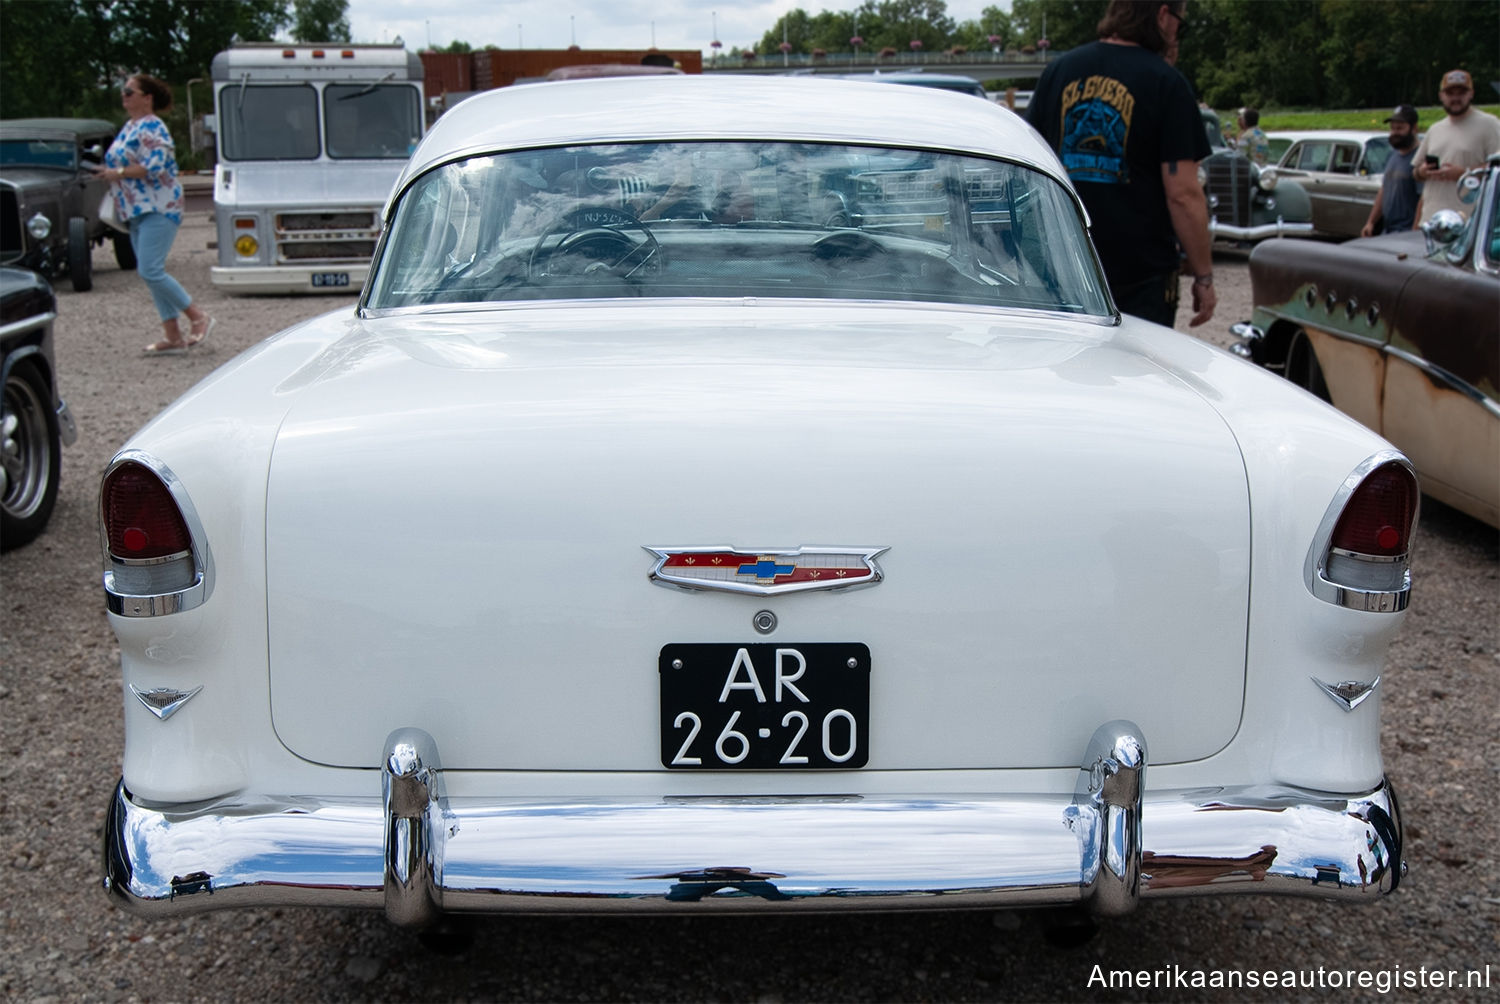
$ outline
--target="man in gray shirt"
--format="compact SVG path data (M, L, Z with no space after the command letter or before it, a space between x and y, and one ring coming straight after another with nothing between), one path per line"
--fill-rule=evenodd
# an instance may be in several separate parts
M1361 231L1361 236L1368 237L1376 234L1409 230L1413 226L1422 188L1413 175L1414 158L1417 147L1417 132L1418 114L1413 106L1402 104L1395 109L1392 116L1385 120L1390 126L1389 140L1392 150L1384 169L1381 186L1368 219Z

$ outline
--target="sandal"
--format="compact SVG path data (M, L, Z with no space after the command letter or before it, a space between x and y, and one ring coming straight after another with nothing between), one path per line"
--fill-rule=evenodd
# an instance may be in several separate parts
M216 319L212 316L207 316L205 321L201 322L203 326L199 330L199 322L193 322L190 326L190 334L185 344L190 347L200 344L208 337L216 325Z
M148 356L174 356L185 355L188 350L187 343L162 341L158 341L144 347L143 353Z

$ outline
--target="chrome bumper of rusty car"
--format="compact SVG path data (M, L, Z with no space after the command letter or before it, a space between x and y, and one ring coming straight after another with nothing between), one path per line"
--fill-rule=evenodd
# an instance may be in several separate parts
M1311 222L1301 222L1287 223L1279 217L1275 222L1251 226L1241 226L1220 222L1215 216L1210 219L1210 231L1213 239L1256 241L1273 237L1310 236L1316 231Z
M1102 915L1124 915L1144 896L1244 893L1290 893L1356 900L1395 890L1404 871L1398 805L1389 784L1355 798L1287 788L1151 792L1145 788L1146 744L1131 722L1111 722L1097 730L1071 794L1043 795L590 798L561 801L446 799L434 741L418 729L399 730L387 741L381 797L333 802L302 798L239 799L167 808L138 804L121 783L112 799L105 831L105 888L117 903L144 914L184 913L227 907L306 905L383 908L394 923L419 928L446 912L594 912L950 909L1077 905Z

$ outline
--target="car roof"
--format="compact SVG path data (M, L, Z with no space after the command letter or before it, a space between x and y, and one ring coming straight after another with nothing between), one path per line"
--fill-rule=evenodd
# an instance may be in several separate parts
M482 92L458 104L436 122L414 153L396 188L398 192L417 176L438 165L483 152L599 142L697 140L822 142L938 149L986 156L999 155L1045 172L1067 186L1066 175L1052 150L1022 118L994 103L927 87L891 87L881 83L802 77L716 77L684 76L613 78L518 85Z
M1289 140L1295 142L1306 140L1326 140L1349 141L1363 143L1371 139L1387 139L1389 133L1382 131L1344 130L1294 130L1292 131L1275 131L1267 133L1268 138Z
M0 138L60 138L66 136L101 134L107 133L113 135L119 128L109 120L73 118L23 118L17 119L0 120Z

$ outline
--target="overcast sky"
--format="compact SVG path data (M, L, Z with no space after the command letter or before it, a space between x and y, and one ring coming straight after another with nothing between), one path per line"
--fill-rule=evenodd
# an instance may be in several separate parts
M428 46L443 47L458 39L478 48L491 44L504 48L564 49L574 43L584 48L699 49L710 55L715 26L725 54L736 45L744 47L757 43L786 11L800 7L812 13L828 10L852 10L860 5L859 0L814 0L798 3L793 0L659 0L654 4L600 0L516 0L512 2L476 2L472 0L349 0L348 14L353 42L388 42L400 37L412 51ZM1009 7L1008 0L948 0L947 13L956 23L977 18L985 6Z

